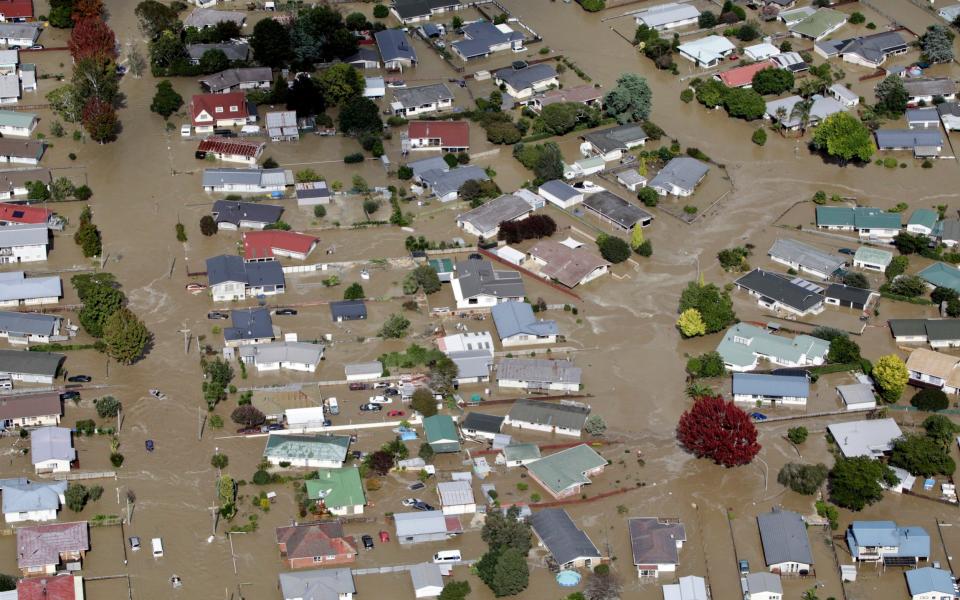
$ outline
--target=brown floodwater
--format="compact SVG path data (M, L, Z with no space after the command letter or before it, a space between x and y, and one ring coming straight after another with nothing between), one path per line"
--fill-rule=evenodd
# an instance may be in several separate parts
M506 7L545 38L526 53L534 59L543 45L575 61L596 83L609 88L623 71L646 75L654 91L653 119L684 147L696 146L727 168L712 170L703 194L724 198L691 226L657 209L655 223L645 232L656 248L653 257L616 266L610 276L577 290L579 302L539 282L527 281L529 297L577 305L579 314L554 310L573 360L584 369L584 389L595 412L606 418L614 443L601 451L613 464L585 490L590 495L626 486L635 491L568 509L599 547L615 558L614 569L624 583L624 598L660 598L659 584L637 582L626 531L626 516L679 516L689 529L679 574L707 576L715 599L739 598L736 558L763 567L755 516L776 504L810 515L813 500L785 491L775 482L777 470L789 460L831 461L822 433L829 419L808 419L811 439L798 450L783 439L791 421L760 426L761 461L730 471L691 458L677 447L672 430L689 401L683 393L685 356L714 349L719 335L681 342L674 327L679 290L701 270L706 280L722 284L733 280L714 259L718 249L750 242L757 247L751 264L777 269L763 255L775 237L788 235L831 250L846 244L839 240L785 229L813 221L809 198L818 188L884 208L904 201L914 208L957 203L958 172L954 160L939 161L931 171L904 155L905 169L827 165L801 142L773 135L762 149L748 142L755 126L678 100L684 84L668 73L658 72L613 30L630 32L629 18L603 20L651 2L589 15L574 5L544 0L504 0ZM198 409L202 403L196 336L216 346L221 340L204 314L213 306L207 297L186 295L187 269L201 271L205 257L236 251L239 234L227 231L205 239L196 225L212 201L199 187L203 163L193 159L194 142L184 141L148 109L156 81L127 77L121 82L128 106L119 112L124 129L118 141L105 146L55 138L42 164L92 186L94 219L103 231L107 270L113 272L155 336L147 358L133 367L118 367L92 351L71 352L65 367L72 373L87 373L108 389L86 392L81 406L67 405L65 423L96 417L89 400L107 392L123 400L126 417L120 437L126 460L115 481L103 480L104 496L79 515L61 512L61 520L122 513L116 497L135 491L134 517L124 534L164 538L165 557L156 561L145 551L124 556L122 532L116 527L95 528L84 571L87 576L130 575L133 598L278 598L277 573L282 570L272 530L297 518L291 484L263 487L279 494L269 513L251 507L249 500L261 490L250 484L241 487L241 523L254 513L261 524L257 532L232 536L237 572L223 522L209 544L216 472L208 462L216 447L229 456L228 474L249 481L262 453L263 438L239 438L207 428L198 440ZM317 373L237 377L238 387L299 383L311 398L336 394L343 408L338 424L377 420L355 410L366 395L337 386L318 389L312 382L342 378L342 365L402 349L412 341L427 345L437 321L415 314L409 339L386 342L371 340L385 316L399 311L403 268L369 265L370 320L334 326L324 302L339 299L346 284L360 280L358 264L320 274L290 276L290 291L276 301L306 306L297 317L277 317L274 324L310 340L330 333L334 340ZM359 261L403 256L405 232L395 228L360 230L330 228L334 220L346 225L362 218L357 198L348 198L319 222L286 199L284 219L296 229L315 231L322 243L311 261ZM341 157L360 148L353 139L308 137L296 144L269 144L266 154L292 170L308 167L347 186L357 173L373 185L396 184L377 161L345 166ZM955 509L921 499L890 495L856 518L889 518L926 527L933 537L935 560L960 551L960 535L944 526L945 550L940 544L934 519L957 523ZM478 531L471 531L457 540L402 549L392 541L358 557L357 567L420 562L441 548L459 548L472 559L484 552ZM785 582L788 598L821 583L820 597L843 597L827 532L811 527L817 577ZM859 340L868 359L895 351L884 318L932 313L929 309L884 301ZM356 535L392 529L383 515L398 509L411 475L393 475L370 497L373 523L347 526ZM461 236L453 221L461 207L408 204L416 215L413 233L437 240ZM902 574L896 568L879 575L864 568L859 582L845 589L847 599L900 598L906 592ZM412 591L406 575L365 575L355 578L360 597L409 597ZM107 0L111 23L124 47L146 44L137 30L131 1ZM499 186L509 191L533 177L503 149L476 163L496 169ZM422 65L403 76L411 83L443 81L458 75L421 42L415 41ZM73 224L57 239L49 261L35 270L64 270L90 265L72 243ZM876 7L915 30L935 21L932 14L903 0L871 0ZM109 469L109 439L94 437L76 440L83 470ZM505 501L527 501L535 490L519 491L520 473L498 469L490 478ZM30 473L30 461L7 438L0 442L5 477ZM837 409L833 387L847 376L830 376L818 382L808 412ZM545 569L536 568L524 599L565 596ZM98 600L127 598L126 579L88 583L88 595ZM34 57L42 73L69 73L69 55L48 51ZM584 240L604 227L553 212L562 227ZM461 105L490 92L493 83L470 81L467 88L452 87ZM389 438L388 430L361 430L356 448L371 451ZM748 297L733 293L741 319L770 320ZM873 81L857 81L867 71L845 64L846 80L868 98ZM819 318L835 326L859 327L855 315L830 309ZM16 570L13 537L0 543L0 572ZM467 66L467 72L506 65L516 56L505 55ZM462 567L453 576L471 579L474 599L493 595ZM577 156L577 138L572 134L558 140L568 160ZM174 85L185 98L199 90L193 79L175 79ZM47 30L40 43L64 46L64 33ZM66 203L55 208L75 223L81 206ZM494 150L474 128L473 153ZM339 273L342 285L326 289L320 281L329 273ZM429 300L432 307L453 303L447 289ZM882 28L888 23L874 8L859 7ZM190 240L176 242L175 223L185 223ZM400 161L397 138L386 145L394 165ZM462 468L453 457L440 460L441 471ZM561 78L567 87L583 83L568 69ZM154 401L145 392L159 386L169 399ZM42 110L40 131L48 133L53 116ZM956 76L954 65L933 68L933 74ZM233 398L215 410L228 422ZM488 321L467 321L471 331L491 328ZM418 494L427 501L436 500L432 484ZM370 4L346 4L344 10L371 11ZM168 580L175 573L185 586L173 591ZM842 542L836 548L841 563L850 561ZM157 443L152 455L143 450L146 438ZM465 386L464 393L485 392L485 386ZM194 341L184 354L183 329ZM647 462L641 468L633 458L639 449ZM508 407L495 404L488 412L503 414ZM841 528L855 516L842 510ZM766 24L769 34L782 31L782 25ZM44 79L41 95L55 84ZM68 284L66 303L76 301Z

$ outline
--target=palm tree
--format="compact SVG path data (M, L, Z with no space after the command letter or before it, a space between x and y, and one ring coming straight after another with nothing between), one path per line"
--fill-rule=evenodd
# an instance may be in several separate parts
M804 135L806 130L809 125L813 100L809 99L803 99L796 103L793 107L790 113L790 119L798 122L801 137Z
M787 116L787 111L784 106L780 106L776 109L775 114L777 122L777 127L782 136L784 134L785 128L784 121Z
M715 395L715 391L709 386L705 384L697 382L693 382L687 387L686 392L689 397L693 399Z

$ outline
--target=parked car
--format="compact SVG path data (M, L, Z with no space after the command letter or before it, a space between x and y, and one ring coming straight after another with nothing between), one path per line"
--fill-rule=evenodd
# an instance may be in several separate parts
M371 411L375 411L377 412L382 410L382 406L378 404L368 403L360 405L360 410L364 412Z
M388 416L393 417L404 416L404 411L400 410L392 410L388 412Z
M329 419L324 419L322 426L324 427L328 427L332 426L332 421Z
M391 388L386 388L384 391L384 395L389 396L396 396L400 394L400 391L396 388Z
M154 442L154 441L149 439L145 441L145 447L148 452L153 452L155 447Z
M349 389L352 391L359 391L368 389L367 384L363 383L354 382L349 384Z
M298 311L296 309L288 308L284 308L282 309L277 309L274 314L284 316L293 316L298 314Z
M237 434L242 434L244 435L249 434L262 433L261 432L259 427L244 427L246 428L241 428L237 430Z
M377 389L389 387L389 384L385 382L377 382L372 385L373 389Z
M746 560L739 560L738 562L740 574L748 574L749 572L749 562Z
M750 417L755 420L758 421L764 421L768 419L768 418L765 414L758 412L752 412L754 413L750 413Z
M414 509L422 511L432 511L436 509L433 506L427 503L421 501L414 504L413 507Z
M373 396L369 397L368 402L375 404L388 404L393 402L392 399L382 395Z
M365 550L372 550L374 547L374 542L372 536L368 535L369 534L364 534L361 539Z
M73 390L69 390L60 394L60 400L64 401L67 400L73 400L80 399L81 395L79 391Z
M839 253L852 256L856 254L855 250L848 248L840 248L838 251Z
M212 311L207 313L207 318L214 320L225 320L230 318L228 313L220 311Z
M408 489L412 491L421 490L419 489L424 489L425 485L424 483L420 482L416 482L408 486Z
M92 377L85 375L76 375L68 378L67 381L74 383L87 383L92 381Z
M228 138L237 137L237 133L230 129L226 129L220 128L222 129L214 129L214 135L217 136L224 137Z
M41 44L35 44L31 46L30 46L29 50L43 50L44 48L45 47Z
M180 133L182 137L189 137L191 134L191 125L189 124L183 124L180 129Z
M137 536L130 536L129 541L130 547L132 551L139 551L141 546L140 538Z
M407 507L412 507L421 501L415 498L406 498L401 501L402 506Z
M277 423L271 423L273 424L264 425L259 428L262 433L268 433L266 432L274 431L283 430L284 428L283 424Z

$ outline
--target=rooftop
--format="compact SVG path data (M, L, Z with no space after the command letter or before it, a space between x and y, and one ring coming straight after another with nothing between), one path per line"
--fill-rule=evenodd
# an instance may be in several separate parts
M87 521L24 526L16 529L18 566L22 569L59 564L61 554L88 551L90 546Z
M256 202L246 202L226 200L218 200L213 203L212 212L218 223L230 223L238 227L242 221L268 224L278 222L284 210L282 206L273 205Z
M629 146L633 146L646 140L648 136L641 125L631 123L598 130L585 134L583 138L602 153L608 153L617 150L627 150Z
M861 246L856 250L854 257L854 262L862 262L886 266L892 261L893 256L892 252L866 246Z
M328 461L341 463L345 460L350 441L350 436L322 434L302 434L280 435L271 432L262 456L284 460L291 459Z
M440 501L443 506L465 505L475 503L474 494L471 483L467 481L456 480L458 481L445 481L437 483L437 490Z
M524 399L514 402L509 412L509 420L550 426L577 431L581 430L590 412L590 408L583 406Z
M660 519L656 517L641 517L627 519L634 565L679 564L678 542L685 542L687 538L684 525L677 521Z
M651 28L658 28L669 26L674 23L699 18L700 11L693 4L671 2L664 4L655 6L633 13L635 19Z
M404 108L412 108L435 103L447 100L451 101L455 98L445 83L439 83L412 87L393 89L394 102L400 103Z
M202 8L197 8L184 19L184 27L195 27L200 29L210 26L214 26L220 22L233 22L242 27L246 17L245 13L237 11L225 11Z
M743 368L755 364L758 355L776 358L798 364L805 355L809 359L826 357L830 344L824 340L806 335L799 335L792 339L782 335L775 335L763 329L747 323L739 323L727 330L717 349L723 358L725 363Z
M799 277L787 276L757 268L737 279L735 285L745 288L767 300L773 300L802 313L806 312L822 304L823 298L821 294L822 288Z
M313 236L297 232L280 230L265 230L263 231L250 231L243 234L244 257L248 260L256 258L266 258L275 256L275 250L298 254L308 255L319 240Z
M571 487L590 483L592 481L584 474L592 470L606 465L607 461L587 444L580 444L532 462L526 466L532 475L555 495L559 495Z
M285 544L287 558L304 558L345 554L357 554L357 549L353 537L345 536L342 524L337 519L276 528L276 539L278 544Z
M913 97L936 96L947 96L956 94L957 90L957 84L954 80L943 77L938 78L908 78L903 80L903 84L909 96Z
M273 339L274 333L269 308L254 308L252 309L235 309L231 311L232 326L223 329L224 339L228 341L243 340L253 340L266 338Z
M734 395L745 395L775 397L782 396L808 398L810 382L807 376L792 376L751 373L732 373L732 390Z
M844 266L844 260L837 256L820 250L814 247L799 241L787 238L778 238L768 252L770 256L783 259L793 263L797 263L802 267L831 275Z
M776 68L773 62L765 60L747 65L735 67L716 74L720 81L729 87L743 87L751 84L754 77L759 71L766 69Z
M681 156L671 159L669 163L661 169L653 179L649 182L648 186L654 188L664 188L671 192L670 186L675 186L681 189L692 191L706 175L710 167L706 164L694 158Z
M350 568L330 568L317 570L279 573L279 584L285 600L340 600L342 594L355 594L356 590Z
M469 260L456 262L456 278L463 298L470 298L480 295L489 295L501 298L515 298L525 296L525 290L521 275L517 271L494 270L492 263L484 260L468 259Z
M366 504L366 500L358 468L353 466L332 469L326 468L317 470L317 478L305 480L308 499L322 499L327 508L362 506Z
M400 29L385 29L374 34L382 58L385 63L397 60L417 61L417 54L405 32Z
M847 15L841 12L827 8L820 8L811 15L790 27L789 30L804 37L811 38L817 40L835 30L847 21Z
M653 218L649 212L632 204L624 199L608 191L604 190L585 196L583 204L624 228L629 229L642 222Z
M36 393L7 395L0 396L0 421L32 417L62 414L62 404L58 392L40 392Z
M865 420L828 424L828 430L834 438L844 456L848 458L864 456L876 458L891 450L893 441L901 437L903 433L892 418L887 419Z
M585 278L597 270L606 267L610 264L599 255L585 248L571 248L554 240L545 239L538 242L528 250L529 255L546 262L540 269L540 274L571 288L575 287Z
M956 597L956 591L953 574L948 571L932 567L924 567L905 571L910 596L942 594L948 597Z
M563 508L546 508L533 514L528 520L533 530L546 547L558 564L563 565L579 558L601 558L602 555L587 535L578 527Z
M542 384L580 384L582 370L571 362L563 359L558 360L523 358L504 358L497 366L497 376L499 380L507 380L525 382L529 385Z
M463 430L471 430L489 433L500 433L503 422L505 418L502 416L492 415L474 412L469 412L460 424Z
M531 306L527 303L511 301L495 305L491 311L492 315L499 337L503 339L522 334L538 336L547 336L556 335L560 332L555 320L538 320L534 314Z
M950 265L940 262L936 262L918 272L918 276L932 285L940 287L947 287L960 292L960 270Z
M13 373L21 373L55 377L60 367L66 355L47 352L37 352L22 350L0 349L0 372Z
M521 69L516 69L509 67L496 71L494 75L497 81L501 81L518 92L535 85L557 77L556 69L552 65L544 63L531 65Z
M511 221L532 213L533 209L529 203L518 196L511 194L506 194L482 204L478 207L458 216L458 221L468 223L476 230L482 232L489 232L498 228L501 223Z
M254 83L273 80L271 68L254 67L256 68L240 68L228 69L201 79L201 83L211 91L216 92L240 85L242 83ZM247 50L242 49L242 45L232 44L227 44L226 47L236 46L245 55ZM234 60L245 60L245 56L243 58Z
M796 513L775 508L772 512L759 514L757 518L766 565L771 566L786 562L794 562L809 565L813 564L813 559L806 530L806 526L801 516Z
M426 139L439 138L443 147L469 147L469 123L463 120L459 121L411 121L408 126L408 135L410 139Z

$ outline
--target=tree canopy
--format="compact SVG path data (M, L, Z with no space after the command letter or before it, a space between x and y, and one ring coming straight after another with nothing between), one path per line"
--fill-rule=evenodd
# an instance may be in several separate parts
M252 36L250 40L250 44L255 60L262 65L273 68L280 68L287 65L293 55L288 28L277 20L271 19L261 19L254 27Z
M736 319L731 298L727 292L721 290L714 284L701 284L691 281L681 294L678 311L682 313L690 308L698 310L705 324L707 334L714 333L723 329L734 323Z
M880 390L881 396L888 402L894 402L899 399L909 379L909 373L902 359L894 353L880 357L874 365L871 373Z
M374 102L367 98L357 98L341 107L339 117L339 130L347 135L359 135L366 132L380 132L383 126L378 107Z
M339 105L359 97L365 89L365 79L357 69L348 63L339 63L320 72L318 78L325 101L330 105Z
M150 333L143 322L128 308L122 307L109 316L103 326L103 336L106 347L107 354L121 364L131 364L137 361L143 354L150 339Z
M693 406L682 414L677 430L677 438L685 448L699 458L709 458L718 464L728 467L749 464L760 450L755 426L748 415L731 401L726 401L720 396L702 396L695 399Z
M779 95L792 89L794 85L794 76L792 72L786 69L776 68L766 68L755 73L752 82L752 88L758 93L762 95L775 94Z
M829 156L837 158L843 163L856 159L863 162L869 161L876 149L870 130L854 116L846 112L839 112L829 116L820 123L814 134L812 145L815 149L825 152Z
M854 458L838 458L828 477L828 488L831 501L839 506L856 511L862 510L866 506L882 499L882 490L881 483L890 486L897 484L898 479L890 467L878 460L867 457L858 457Z
M628 243L620 237L601 233L596 240L597 245L601 255L605 260L615 264L626 261L631 255L631 249ZM635 227L641 227L638 223Z
M935 475L950 475L955 471L956 465L946 448L934 438L928 435L907 434L902 438L894 442L890 458L890 464L904 469L913 475L927 477Z
M625 73L618 78L616 84L604 97L604 104L607 114L617 119L618 123L641 122L648 118L652 104L652 92L644 77L631 73Z
M806 495L813 495L828 476L828 468L823 464L812 465L799 463L787 463L782 468L778 474L777 481L782 485L788 487L795 492Z
M946 25L936 24L928 27L926 32L921 37L921 47L924 57L929 61L935 63L943 63L952 61L954 57L953 46L954 34Z
M150 107L151 111L168 118L183 106L183 98L174 89L169 80L163 80L156 84L156 92L154 96Z
M908 94L903 83L903 79L899 75L893 74L888 76L877 85L875 91L877 102L876 107L878 111L893 116L898 116L903 114L906 110L908 98Z

